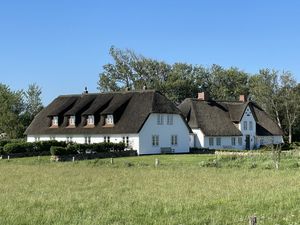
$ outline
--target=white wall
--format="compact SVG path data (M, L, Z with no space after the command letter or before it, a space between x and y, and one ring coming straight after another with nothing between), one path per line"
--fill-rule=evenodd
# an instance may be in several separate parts
M205 148L216 149L239 149L239 150L243 149L243 145L239 145L238 138L240 137L236 136L205 136L204 139L204 146ZM209 138L213 138L213 144L211 147L209 144ZM221 144L219 145L217 145L217 138L221 138ZM235 138L235 145L232 145L232 138Z
M189 130L186 125L186 124L180 115L173 114L173 125L167 125L167 114L163 114L163 125L157 125L157 118L158 114L152 113L148 118L144 125L139 134L140 142L139 150L138 154L157 154L161 153L161 147L171 147L177 153L189 152ZM152 146L152 135L159 135L159 146ZM171 145L171 135L177 135L178 143L175 147Z
M251 149L255 148L256 144L256 122L250 109L249 106L248 106L245 111L243 116L239 124L238 125L239 130L242 132L243 136L243 148L241 149L246 149L246 135L250 135L250 149ZM251 131L249 128L249 122L251 121L253 125L253 129ZM247 122L247 128L245 131L244 126L244 121Z
M72 137L72 142L83 144L85 143L85 137L89 136L90 138L91 136L91 143L99 143L104 142L104 136L109 136L110 138L110 142L117 143L122 142L124 137L128 136L129 138L129 144L128 148L132 148L134 150L138 150L139 144L139 139L138 134L119 134L115 135L105 134L101 135L97 134L94 134L90 135L51 135L51 137L53 137L58 141L67 141L67 137ZM50 136L44 135L31 135L27 136L27 141L30 142L35 142L37 137L38 139L39 137L39 141L46 141L50 140Z
M282 136L257 136L257 148L261 146L261 145L276 144L280 144L284 142Z
M202 129L197 128L199 129L192 129L192 130L195 135L195 141L194 139L195 146L193 147L200 148L204 147L204 135L202 131L200 130Z

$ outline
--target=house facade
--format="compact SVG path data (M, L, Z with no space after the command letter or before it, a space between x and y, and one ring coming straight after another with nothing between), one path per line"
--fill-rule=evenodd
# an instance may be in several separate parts
M189 125L193 132L190 138L190 146L192 147L216 149L256 149L263 145L283 143L283 133L279 126L271 119L269 115L254 102L246 100L245 96L241 95L240 97L240 101L215 101L209 100L208 94L203 92L198 94L198 99L186 99L179 105L179 109L183 112Z
M161 153L163 149L176 153L180 153L189 152L189 135L191 131L180 110L169 100L159 92L150 90L144 90L142 91L132 91L92 94L84 93L80 95L66 95L58 97L38 114L25 132L28 142L54 140L88 144L104 142L125 143L127 149L137 150L138 154L157 154Z

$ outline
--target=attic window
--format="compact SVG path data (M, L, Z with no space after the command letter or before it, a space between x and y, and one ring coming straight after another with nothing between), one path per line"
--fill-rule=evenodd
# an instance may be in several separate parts
M75 122L76 118L75 116L70 116L69 119L69 125L71 126L75 126Z
M52 126L58 126L58 116L53 116L52 121Z
M94 125L94 116L92 115L88 115L87 121L87 125Z
M114 123L114 119L112 114L108 114L110 115L107 115L105 120L105 124L109 125L113 125Z

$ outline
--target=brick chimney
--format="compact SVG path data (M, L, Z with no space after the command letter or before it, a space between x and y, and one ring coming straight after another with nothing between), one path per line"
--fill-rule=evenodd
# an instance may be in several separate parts
M245 95L240 95L239 100L239 101L244 102L248 101L247 100L247 96Z
M209 99L209 94L206 92L201 92L199 93L198 94L198 100L208 101Z

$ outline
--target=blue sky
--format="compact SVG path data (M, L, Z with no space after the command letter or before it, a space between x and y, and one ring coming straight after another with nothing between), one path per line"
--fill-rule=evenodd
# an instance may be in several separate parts
M70 1L62 0L40 1L0 1L0 82L9 85L13 90L24 89L31 83L36 83L43 88L43 103L47 104L59 94L81 93L86 85L90 92L97 92L97 82L103 65L112 61L108 53L111 45L124 49L129 48L145 56L172 63L177 62L184 62L209 66L214 63L226 67L235 66L247 72L254 73L261 68L271 68L291 71L299 82L300 78L300 1L292 0L281 1L261 0L215 0L181 1L177 0L125 1L102 0Z

